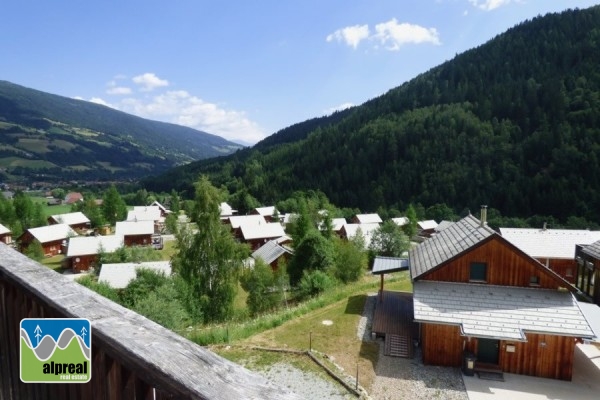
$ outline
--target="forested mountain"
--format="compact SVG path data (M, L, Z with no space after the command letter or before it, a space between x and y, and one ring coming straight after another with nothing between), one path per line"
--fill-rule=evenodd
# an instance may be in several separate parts
M220 137L186 127L144 119L93 103L55 95L27 88L0 80L0 175L0 179L84 180L95 179L133 179L162 172L177 165L205 158L228 154L242 147Z
M334 204L369 211L381 207L404 209L410 203L432 204L445 203L457 210L478 209L480 204L487 204L507 215L526 217L533 214L552 215L563 220L572 215L598 221L600 215L600 6L583 10L571 10L558 14L551 14L521 23L479 47L468 51L371 101L328 119L311 120L279 133L271 145L259 145L231 156L192 164L174 170L145 184L151 190L187 190L200 173L209 174L214 183L224 185L233 193L246 190L262 202L269 203L285 197L295 190L320 189Z

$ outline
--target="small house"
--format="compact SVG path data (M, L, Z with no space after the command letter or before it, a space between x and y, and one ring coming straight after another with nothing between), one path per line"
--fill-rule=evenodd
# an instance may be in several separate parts
M572 378L575 344L595 337L572 292L576 290L570 283L487 226L486 222L469 215L409 251L410 274L413 284L414 320L420 324L420 340L424 364L463 367L466 357L474 360L473 371L510 373L565 380Z
M273 271L277 270L281 261L287 262L293 253L292 250L285 246L278 243L278 240L270 240L253 252L251 256L255 260L261 259L268 265L270 265Z
M147 221L120 221L116 223L115 231L115 235L123 237L125 246L127 247L136 246L148 246L152 245L152 240L155 230L155 226L153 221L149 220Z
M101 252L112 253L124 246L124 242L123 237L114 235L108 236L82 236L69 238L65 262L66 267L71 269L75 272L87 271L91 267L96 267Z
M221 202L219 207L220 211L220 217L222 221L226 221L229 217L235 215L233 214L237 214L237 210L234 210L229 204L225 202Z
M258 207L252 210L247 214L252 215L259 215L263 217L267 222L279 222L278 220L276 221L273 218L274 215L279 214L275 206L268 206L266 207Z
M161 217L165 217L172 213L172 211L168 209L163 205L159 202L155 200L155 201L151 203L149 207L158 207L159 211L160 209ZM135 209L137 206L133 208Z
M240 226L241 241L249 244L252 250L256 250L270 240L279 238L285 235L284 230L280 223L276 222L275 223L255 224L244 224Z
M259 215L244 215L240 216L230 216L227 221L230 224L233 235L236 239L240 240L242 239L241 228L240 230L241 225L262 225L267 224L266 220L263 216Z
M340 231L340 237L347 240L353 239L358 233L360 231L364 239L365 243L365 247L368 248L370 244L372 235L375 230L379 229L380 224L376 223L372 223L368 224L344 224Z
M81 212L72 212L74 213L59 214L50 216L47 221L49 225L62 224L67 224L73 229L77 231L88 231L91 227L91 223L89 219Z
M78 192L69 192L65 197L64 203L68 205L75 204L73 203L81 202L84 200L82 194Z
M154 233L160 233L164 227L165 219L160 208L157 206L135 206L133 210L128 211L127 217L126 221L152 221L154 225Z
M575 260L576 245L588 245L600 240L600 231L561 229L548 229L544 228L540 229L516 228L500 228L500 232L502 236L526 253L557 273L574 285L577 267Z
M425 220L423 221L418 221L417 224L417 234L418 236L427 238L431 236L431 235L435 233L435 229L438 225L438 223L434 220Z
M10 229L1 224L0 225L0 242L10 245L12 242L12 233Z
M139 269L148 269L156 272L163 273L167 276L171 276L171 265L169 261L159 261L155 262L127 263L116 263L102 264L100 270L98 281L100 283L105 283L115 289L125 289L129 283L136 278L136 271Z
M358 214L353 217L351 222L357 224L380 224L383 222L380 216L376 213L372 213L370 214Z
M54 256L59 254L63 254L66 249L67 241L68 238L79 235L67 224L55 224L46 226L28 229L18 239L20 246L21 252L26 252L31 243L37 240L42 246L45 256Z

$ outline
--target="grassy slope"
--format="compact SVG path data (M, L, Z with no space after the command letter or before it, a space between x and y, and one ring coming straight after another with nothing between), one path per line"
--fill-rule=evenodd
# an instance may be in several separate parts
M368 276L359 284L354 285L359 288L348 297L290 320L277 327L233 343L243 345L296 349L303 350L308 350L310 338L312 335L312 349L327 354L350 375L354 375L358 364L360 384L369 391L374 379L379 348L377 343L365 343L357 338L357 326L363 310L367 294L376 292L379 278ZM396 274L395 281L385 283L385 290L412 291L407 271ZM325 320L332 321L332 325L323 325ZM227 352L217 349L218 352L227 357ZM364 282L374 283L366 288Z

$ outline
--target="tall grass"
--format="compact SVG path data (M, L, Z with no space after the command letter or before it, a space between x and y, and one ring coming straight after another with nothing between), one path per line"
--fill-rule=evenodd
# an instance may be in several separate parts
M334 303L355 294L369 290L378 289L379 283L377 279L367 282L360 282L348 285L340 285L319 296L310 299L292 307L281 309L276 312L270 313L244 321L230 321L229 323L199 327L195 329L178 332L191 340L201 345L207 345L231 342L244 339L267 330L275 328L286 322L304 315L312 311ZM408 281L408 276L404 274L398 277L387 279L385 283L391 283L403 281Z

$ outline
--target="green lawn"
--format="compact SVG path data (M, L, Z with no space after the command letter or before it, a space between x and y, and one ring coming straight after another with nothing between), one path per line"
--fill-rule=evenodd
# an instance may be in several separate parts
M36 204L41 204L45 216L48 217L52 215L55 215L69 213L71 212L71 205L64 205L66 204L49 206L47 204L48 200L44 197L39 197L31 197L31 200Z

